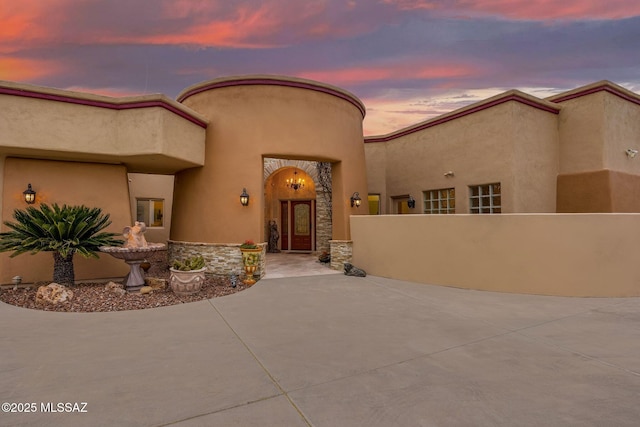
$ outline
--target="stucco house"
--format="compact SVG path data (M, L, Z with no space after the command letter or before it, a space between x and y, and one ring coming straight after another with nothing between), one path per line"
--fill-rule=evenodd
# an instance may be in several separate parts
M640 160L634 156L640 148L640 95L607 81L602 81L545 99L539 99L513 89L486 100L387 135L365 138L368 181L372 213L535 213L640 212ZM416 200L415 209L407 206L409 196Z
M36 192L36 202L79 204L99 207L112 216L111 231L117 232L137 219L149 223L148 240L168 242L170 258L195 252L205 254L210 274L230 274L241 268L235 255L238 245L248 239L267 242L270 222L278 225L280 250L331 251L334 269L353 255L352 216L371 214L434 214L640 212L640 114L640 96L606 80L542 100L515 90L386 135L363 138L364 104L354 95L340 88L309 80L278 76L256 75L215 79L186 88L174 101L162 95L115 98L0 81L0 209L3 221L11 220L14 209L26 207L23 194L29 183ZM11 258L0 253L0 283L9 283L14 275L22 275L27 282L49 279L52 262L47 254ZM76 275L79 280L126 275L127 267L119 261L103 255L100 261L77 259ZM248 204L241 204L240 194L249 195Z

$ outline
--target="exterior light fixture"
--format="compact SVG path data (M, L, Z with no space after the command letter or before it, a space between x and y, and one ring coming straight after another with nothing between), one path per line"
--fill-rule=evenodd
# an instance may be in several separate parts
M354 192L350 199L351 205L351 207L354 207L359 208L361 204L361 199L358 192Z
M297 170L294 170L294 174L293 178L289 179L286 180L286 185L295 191L296 191L301 188L304 188L305 180L301 178L297 178Z
M243 188L243 190L240 196L240 201L242 206L248 206L250 197L246 190L246 188Z
M412 209L415 208L416 202L414 198L410 195L409 194L409 198L407 202L408 206L408 208Z
M28 189L23 192L24 199L27 204L34 204L35 202L36 196L36 192L32 189L32 185L29 183L27 188Z
M448 177L453 177L455 175L453 171L449 171L443 174L445 175L443 176Z
M638 150L634 149L628 148L625 152L628 157L631 158L635 158L638 153Z

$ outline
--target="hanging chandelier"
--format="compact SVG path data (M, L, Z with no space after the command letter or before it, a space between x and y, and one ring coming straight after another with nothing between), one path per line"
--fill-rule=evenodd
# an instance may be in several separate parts
M286 182L287 187L288 187L296 191L301 188L305 188L304 187L305 180L297 177L297 170L294 170L294 174L293 178L287 179Z

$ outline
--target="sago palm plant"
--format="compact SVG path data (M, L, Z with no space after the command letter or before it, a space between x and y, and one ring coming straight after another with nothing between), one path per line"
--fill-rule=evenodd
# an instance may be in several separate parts
M111 224L108 214L102 214L101 209L82 206L53 205L41 204L39 209L30 205L24 210L15 210L13 216L16 222L3 222L12 230L0 233L0 252L13 251L12 257L28 252L34 254L43 251L53 252L54 264L53 281L62 284L73 284L75 279L73 263L73 257L76 252L86 258L98 258L97 252L100 246L120 245L121 241L114 239L117 233L100 232Z

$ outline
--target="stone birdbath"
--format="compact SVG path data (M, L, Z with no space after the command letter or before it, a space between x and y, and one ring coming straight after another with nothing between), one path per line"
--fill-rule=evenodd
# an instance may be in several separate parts
M123 235L127 240L123 246L103 246L99 248L100 251L109 254L115 258L122 259L130 266L130 271L125 278L125 289L130 292L135 292L140 290L145 284L144 274L140 266L151 253L165 249L166 245L162 243L147 243L143 234L146 230L146 225L141 222L136 222L134 226L124 228Z

